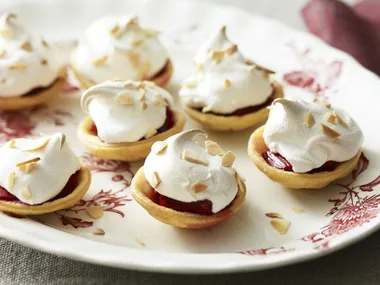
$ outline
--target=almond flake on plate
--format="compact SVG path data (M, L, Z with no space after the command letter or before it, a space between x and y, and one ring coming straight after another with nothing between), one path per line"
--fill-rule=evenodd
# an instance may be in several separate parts
M236 158L234 154L230 151L229 151L223 155L221 163L222 163L222 166L227 167L231 167L233 164Z
M202 154L195 151L191 149L184 149L182 153L181 158L189 162L202 165L207 166L209 165L208 161L204 158L201 157Z
M294 207L293 206L292 211L296 213L301 213L305 211L303 208L300 208Z
M218 143L215 142L210 140L206 140L205 142L205 146L207 151L210 155L214 155L223 156L224 154L223 150L221 148Z
M285 235L289 229L290 223L288 220L282 219L274 219L270 221L271 226L276 230L282 235Z
M139 238L136 237L135 240L136 243L144 247L146 246L144 242Z
M91 217L95 219L100 219L104 214L103 208L100 206L88 206L90 207L86 207L86 211L89 215Z
M274 212L268 212L270 213L265 213L265 217L266 216L270 218L272 218L283 219L282 215L278 213Z
M105 236L103 235L105 235L105 231L101 228L97 227L97 229L96 227L93 233L93 235Z

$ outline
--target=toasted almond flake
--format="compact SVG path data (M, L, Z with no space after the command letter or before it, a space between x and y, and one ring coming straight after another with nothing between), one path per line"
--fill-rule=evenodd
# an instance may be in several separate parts
M49 48L49 46L47 42L43 39L41 39L41 41L42 45L46 48Z
M123 85L124 87L128 87L133 86L133 85L132 81L128 80L126 81L125 81Z
M270 218L275 219L275 218L278 219L283 219L282 215L278 213L274 212L268 212L270 213L265 213L265 217L266 216Z
M160 33L160 31L152 29L143 29L143 34L144 32L145 37L149 38L158 36Z
M146 246L144 242L139 238L136 237L135 240L136 243L144 247Z
M201 64L195 63L195 64L197 71L201 72L202 70L203 72L203 65Z
M115 100L118 104L125 105L133 105L134 103L133 97L131 92L130 91L126 91L121 93L120 93L115 96Z
M92 217L94 219L99 219L103 217L104 213L103 208L100 206L88 206L90 207L86 207L86 211L90 217Z
M253 63L251 60L247 60L244 62L248 65L254 65L254 61Z
M228 48L227 47L226 53L227 51L227 54L231 55L235 53L237 51L238 47L236 44L233 44L233 45Z
M266 73L267 74L275 74L275 71L269 69L260 65L256 64L255 63L255 68L261 71Z
M331 108L331 104L325 101L321 102L323 103L325 107L330 108Z
M209 165L208 161L201 157L200 156L198 153L190 149L184 149L181 155L181 158L189 162L202 165L207 166Z
M17 70L25 69L26 67L26 65L21 63L16 63L11 65L10 64L9 69L14 70L19 69Z
M28 188L25 188L25 189L21 191L21 196L26 200L30 200L32 196L32 194Z
M7 78L6 80L5 78L1 80L2 85L3 84L6 84L7 82Z
M6 55L6 50L2 50L0 53L0 59L5 57Z
M329 140L333 141L337 140L340 136L341 134L334 130L322 123L321 122L322 131L328 138Z
M315 96L312 100L313 102L317 102L318 100Z
M305 211L303 208L300 208L294 207L293 206L292 211L296 213L301 213Z
M8 147L10 148L14 148L15 146L15 140L11 140L10 142L9 140Z
M139 101L141 102L145 100L146 90L141 88L140 90L139 88Z
M41 65L47 65L48 61L45 59L41 59L41 62L40 60Z
M194 193L197 193L207 190L208 186L205 184L199 181L197 181L193 184L192 185L192 189Z
M327 120L326 118L327 122L328 122L332 124L336 124L335 122L336 118L334 113L330 113L329 115L328 113Z
M227 79L225 79L224 84L225 87L229 87L231 84L231 82Z
M126 25L125 23L126 28L130 28L136 25L137 24L137 20L135 17L130 19L126 22Z
M313 115L310 111L308 111L305 117L305 125L309 128L311 128L315 123L315 119Z
M130 43L132 46L133 47L137 47L143 43L143 40L141 39L135 39L130 42Z
M282 219L274 219L270 221L271 226L276 230L282 235L285 235L289 229L290 223L288 220Z
M108 58L108 56L106 55L103 56L98 58L92 61L92 63L94 66L98 66L103 65L105 64Z
M224 154L224 153L220 146L215 142L210 140L206 140L205 142L205 146L207 151L210 155L216 155L223 156Z
M40 150L46 147L46 146L50 140L50 137L44 137L36 140L31 141L31 143L29 147L25 149L21 149L25 152L30 152Z
M66 141L66 135L62 133L61 132L60 145L60 146L61 151Z
M146 139L148 139L154 136L157 132L157 131L156 129L151 127L151 129L150 127L144 137Z
M226 167L230 167L232 166L234 162L236 157L235 156L231 151L229 151L223 155L221 163L222 163L222 166Z
M157 93L158 94L155 94L153 99L153 103L158 106L168 106L168 104L164 98L161 94Z
M197 87L196 82L187 82L183 84L183 87L190 89L192 89L196 87L196 85Z
M148 107L147 106L146 102L141 102L141 106L142 110L144 110Z
M12 29L8 28L3 28L5 29L1 29L0 32L0 36L7 40L8 40L12 39L13 35L13 33Z
M161 182L161 180L158 173L157 172L153 172L152 179L151 178L152 185L150 185L154 188L157 188Z
M164 141L159 141L155 142L152 146L152 151L156 154L160 154L164 153L167 147L167 143Z
M336 121L337 122L341 125L346 128L348 128L348 124L334 111L334 113Z
M96 227L93 233L93 235L105 236L103 235L105 235L105 231L101 228L97 227L97 229Z
M110 33L114 35L118 32L120 27L118 26L120 25L116 25L108 31L110 32Z
M31 52L32 50L32 46L30 42L28 41L26 41L20 45L20 48L26 51Z
M38 167L38 163L36 162L30 162L32 163L28 163L20 166L19 169L24 172L27 173L29 173L34 169Z
M26 164L34 162L38 162L40 159L39 157L35 157L35 158L30 159L20 162L16 164L16 167L19 167Z
M8 183L8 190L11 190L15 184L16 178L16 174L14 171L12 172L8 175L7 183L8 181L7 185Z
M144 88L145 88L145 83L143 82L138 82L136 85L136 89L138 90Z
M127 56L130 63L133 67L137 69L139 67L139 63L140 57L139 53L135 52L129 52Z
M225 53L226 52L222 51L214 50L216 51L211 51L211 57L216 63L220 63L223 60Z

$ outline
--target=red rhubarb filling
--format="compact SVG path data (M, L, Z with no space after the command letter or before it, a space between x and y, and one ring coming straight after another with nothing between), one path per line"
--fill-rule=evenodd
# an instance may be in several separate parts
M162 126L158 129L157 128L157 133L162 133L170 129L174 126L175 122L175 114L171 109L167 107L166 110L166 120ZM93 122L90 128L90 133L96 136L98 135L97 127L96 126L94 122ZM140 139L143 140L144 140L144 138Z
M212 208L212 202L209 200L204 200L193 202L182 202L165 196L159 193L154 189L152 189L153 193L151 200L155 203L161 206L175 210L181 212L185 212L197 214L202 215L213 215ZM233 202L236 198L233 201L223 209L221 211L229 207Z
M259 105L251 106L236 110L235 112L228 114L221 114L213 112L206 112L209 114L228 117L231 116L243 116L249 114L254 113L262 109L267 107L272 103L275 98L274 99L274 94L275 90L273 88L273 91L271 95L268 99L268 100L263 103ZM202 108L195 108L196 111L202 112Z
M65 186L59 194L53 198L46 202L51 202L68 196L76 189L80 182L79 179L79 172L78 170L75 174L71 175L71 176ZM27 206L36 206L34 205L30 205L22 202L16 197L11 194L4 188L0 186L0 201L4 201L13 203L17 204L21 204Z
M293 169L292 165L281 155L279 153L275 153L268 150L268 151L264 152L262 155L265 161L271 166L280 170L291 172L294 172ZM309 174L328 171L326 172L329 172L335 170L335 169L339 163L334 161L328 161L320 167L307 172Z

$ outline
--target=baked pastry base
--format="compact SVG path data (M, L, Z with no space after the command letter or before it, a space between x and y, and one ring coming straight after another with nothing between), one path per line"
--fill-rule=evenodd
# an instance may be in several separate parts
M67 209L73 206L79 201L80 201L85 194L88 190L90 186L91 182L91 170L87 167L82 167L79 171L78 175L79 183L74 191L66 197L62 198L49 202L44 203L39 205L27 205L9 202L10 201L0 201L0 211L3 211L19 215L39 215L43 214L50 213L60 210Z
M265 122L269 114L269 110L265 107L255 112L251 113L241 116L225 116L212 114L208 113L204 113L182 104L185 111L191 118L203 125L211 129L221 131L237 131L242 130L261 123ZM273 82L274 89L273 100L284 97L282 86L278 82Z
M127 143L119 143L109 144L101 141L98 136L94 135L90 131L93 121L90 117L86 117L79 125L77 134L81 141L90 152L96 156L107 159L110 159L126 161L137 161L146 158L149 153L154 142L163 140L181 131L184 126L186 121L185 116L178 112L174 112L175 122L173 127L166 131L155 135L150 138L135 142Z
M259 170L269 177L273 181L281 184L286 187L294 189L299 189L303 188L308 189L319 189L324 187L333 181L344 177L350 174L356 165L361 155L361 150L350 160L342 162L332 171L327 171L309 174L307 173L297 173L279 170L269 165L261 155L268 149L263 138L264 126L263 126L254 131L249 140L248 147L248 154Z
M158 75L152 78L146 80L152 81L157 85L161 87L163 87L168 84L173 74L174 70L173 63L169 60L164 69L160 71ZM98 84L84 77L75 67L75 63L72 56L71 64L70 62L70 67L74 74L77 79L85 89L87 89L96 84ZM110 78L111 81L114 78ZM76 52L74 51L73 55Z
M65 77L59 78L50 86L44 89L36 94L17 97L0 97L0 110L7 110L9 111L22 109L30 107L44 103L50 99L62 90L65 83Z
M211 227L226 220L236 213L244 203L246 195L246 188L244 183L242 180L241 182L243 190L239 187L237 195L233 203L223 210L210 216L184 212L180 212L172 209L161 206L151 200L153 193L152 188L145 177L144 171L144 167L141 167L133 178L131 186L132 191L132 195L137 202L153 217L162 222L176 227L194 229L198 229Z

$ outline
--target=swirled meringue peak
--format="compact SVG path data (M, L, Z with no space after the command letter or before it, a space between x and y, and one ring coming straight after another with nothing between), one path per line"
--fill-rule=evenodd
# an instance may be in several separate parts
M54 45L45 41L41 36L30 33L18 20L15 14L5 13L0 18L0 97L16 97L25 95L36 88L49 86L61 75L64 68L57 49Z
M207 140L204 145L195 140L197 135L207 136L205 132L199 129L191 129L175 135L163 141L156 142L152 147L152 151L148 156L144 165L144 171L146 179L153 188L162 195L183 202L193 202L197 201L208 200L212 202L212 212L215 213L219 212L231 203L237 194L238 188L238 175L232 167L235 157L231 152L224 153L217 143Z
M106 143L112 143L135 142L143 138L148 138L156 134L158 129L164 124L167 118L167 106L173 106L171 96L166 90L159 87L152 82L144 81L129 81L107 81L87 89L83 94L81 100L81 104L82 110L92 118L98 130L98 137Z
M61 192L71 176L82 167L77 157L67 144L65 135L61 133L56 134L36 139L18 139L12 140L0 147L0 156L2 159L0 165L0 186L26 204L33 205L44 203L55 197Z
M140 27L137 18L128 16L121 17L107 16L96 21L88 27L84 35L80 40L76 50L73 55L73 64L78 71L86 77L96 83L100 83L104 81L116 78L137 80L150 79L165 67L169 59L167 52L158 39L156 31L145 29Z
M354 157L360 149L363 142L363 135L358 125L347 113L340 109L332 108L329 103L323 102L292 101L284 99L276 99L270 107L270 112L268 120L265 125L263 137L266 144L270 151L280 154L288 160L293 167L293 171L299 173L304 173L320 167L328 161L342 162L350 159Z
M273 92L273 88L268 75L268 71L256 65L244 58L238 49L237 45L230 42L226 35L225 27L223 27L205 43L201 47L195 57L194 62L197 68L196 74L185 81L180 91L181 98L187 106L195 108L201 108L203 112L212 112L218 114L230 114L242 108L260 105L267 101Z

